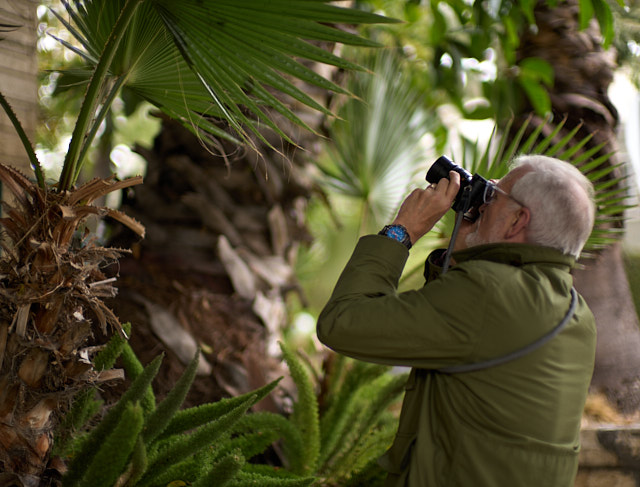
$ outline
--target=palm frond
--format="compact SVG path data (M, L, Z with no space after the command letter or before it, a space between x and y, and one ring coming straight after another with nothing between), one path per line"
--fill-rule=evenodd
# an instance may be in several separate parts
M500 151L506 140L506 136L498 134L495 129L491 136L488 147L494 147L493 157L487 157L488 152L478 158L478 143L466 140L462 145L465 149L460 163L472 173L478 172L488 179L499 179L509 171L509 162L517 153L532 153L555 157L575 165L594 184L596 207L596 218L593 232L584 247L582 257L591 256L596 251L620 239L624 234L622 230L625 210L636 206L629 202L629 193L630 187L627 176L617 176L624 169L625 163L611 164L613 153L607 153L594 158L603 148L603 144L585 148L593 135L576 140L576 134L581 126L575 128L558 138L565 125L565 119L552 126L550 118L535 127L528 136L524 136L532 119L525 121L513 139L510 150ZM445 220L441 228L450 228L449 221ZM507 127L502 133L509 133L511 127ZM546 135L542 135L545 130L551 128Z
M357 97L347 101L338 112L340 118L330 128L330 143L327 149L327 158L320 166L326 177L325 181L332 191L355 198L365 203L366 210L362 220L371 222L363 226L375 227L388 220L402 198L418 167L424 164L424 149L422 140L429 127L429 120L422 109L422 95L411 84L401 68L402 62L398 54L390 50L378 52L363 63L375 74L371 75L355 73L348 83L348 89Z
M339 23L349 24L391 22L388 18L354 9L338 7L327 1L281 0L266 2L254 0L185 0L178 2L166 0L114 0L107 2L95 0L79 0L72 3L64 0L69 20L57 15L81 47L73 47L86 61L100 68L104 61L105 52L112 52L108 61L108 75L91 93L95 99L80 114L77 132L96 133L104 113L99 114L92 122L93 108L102 103L110 104L109 86L121 83L196 133L208 137L224 138L236 143L248 140L251 133L267 143L262 131L267 128L288 140L287 134L271 120L273 110L292 123L312 130L289 106L295 102L329 115L328 110L307 94L303 85L309 85L344 94L345 90L306 67L304 61L322 62L344 69L359 69L357 65L314 45L310 41L368 46L377 44L333 26ZM77 133L72 140L68 164L73 166L80 153L83 158L92 137L83 138ZM121 22L119 42L113 28ZM78 174L78 169L64 173Z

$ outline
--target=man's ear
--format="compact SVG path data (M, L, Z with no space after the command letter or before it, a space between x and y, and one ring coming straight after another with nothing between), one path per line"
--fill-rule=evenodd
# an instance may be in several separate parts
M530 222L531 214L529 209L525 207L521 207L515 215L513 220L511 224L507 230L506 237L508 239L520 236L522 238L525 234L527 229Z

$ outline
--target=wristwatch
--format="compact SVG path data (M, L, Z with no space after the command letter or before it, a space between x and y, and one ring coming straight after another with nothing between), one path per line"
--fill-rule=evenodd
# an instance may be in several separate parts
M407 230L403 225L397 224L393 224L384 226L382 230L377 234L383 235L398 241L403 244L409 249L410 249L412 245L411 240L409 234Z

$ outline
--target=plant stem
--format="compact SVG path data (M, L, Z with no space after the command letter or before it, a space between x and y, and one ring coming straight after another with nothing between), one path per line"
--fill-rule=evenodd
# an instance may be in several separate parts
M123 74L116 82L110 90L97 116L94 120L91 128L87 127L88 133L85 141L81 148L78 161L84 161L93 141L102 123L106 117L114 100L125 82L126 78ZM72 184L77 180L82 168L82 163L76 165L72 180Z
M0 93L0 103L8 116L14 127L24 146L34 171L37 181L39 187L44 190L45 188L45 182L41 166L30 141L29 140L27 135L12 108L2 93Z
M107 77L113 58L130 22L134 15L137 8L144 0L127 0L120 14L106 43L90 82L76 123L60 177L59 186L59 191L66 191L74 184L82 166L87 152L83 147L90 145L96 131L89 132L89 128L96 111L103 85ZM110 98L110 104L114 98Z

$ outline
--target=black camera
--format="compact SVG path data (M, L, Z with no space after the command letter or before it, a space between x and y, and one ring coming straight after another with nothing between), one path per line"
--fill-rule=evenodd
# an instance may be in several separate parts
M449 179L449 171L456 171L460 176L460 189L452 205L452 209L457 212L463 211L465 221L474 222L479 216L478 210L485 201L487 194L491 192L492 184L478 174L473 175L444 156L440 156L433 164L426 174L426 180L430 183L436 184L443 178Z

